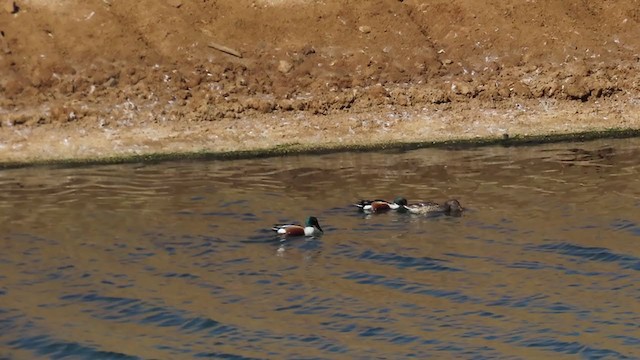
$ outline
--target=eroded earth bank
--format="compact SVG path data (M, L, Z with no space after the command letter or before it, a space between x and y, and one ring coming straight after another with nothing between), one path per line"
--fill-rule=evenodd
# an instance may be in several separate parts
M640 0L610 2L538 0L404 0L341 1L276 0L198 1L176 0L4 0L0 12L0 163L87 158L163 152L248 150L284 145L339 146L402 141L421 141L598 130L613 128L640 128Z

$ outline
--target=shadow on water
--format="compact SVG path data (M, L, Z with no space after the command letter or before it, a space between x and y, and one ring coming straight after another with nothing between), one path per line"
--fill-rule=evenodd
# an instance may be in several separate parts
M640 299L640 183L639 170L640 140L630 139L525 148L493 148L450 150L424 149L393 153L356 153L215 162L185 162L62 169L35 168L0 171L0 358L156 359L205 358L215 359L534 358L640 359L638 318ZM460 217L358 212L351 204L363 198L393 199L400 195L414 201L459 199L467 210ZM280 238L269 229L275 223L302 223L309 215L318 217L325 233L315 238Z

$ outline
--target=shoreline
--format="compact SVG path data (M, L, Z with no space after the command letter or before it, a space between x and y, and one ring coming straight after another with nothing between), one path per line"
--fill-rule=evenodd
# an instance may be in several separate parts
M466 138L450 140L415 142L390 142L353 145L345 145L327 144L319 146L308 146L298 144L280 145L270 148L229 151L224 152L206 151L163 153L155 153L95 158L77 158L38 160L26 162L0 162L0 170L17 169L35 167L74 167L139 163L148 163L152 164L173 161L209 161L214 160L221 161L303 155L316 155L346 152L367 152L395 150L400 151L407 151L425 148L456 149L478 148L492 146L514 147L569 142L584 142L602 139L620 139L640 137L640 129L613 129L577 132L573 133L556 133L535 135L476 138Z
M12 168L36 165L83 165L121 163L145 161L152 162L185 159L231 159L351 151L372 151L390 149L412 149L424 147L446 147L533 144L564 141L581 141L599 138L640 136L640 99L629 95L591 102L563 101L550 103L549 99L536 99L488 104L479 100L450 104L404 107L392 106L372 108L369 112L341 111L325 115L313 115L306 112L281 112L213 121L186 120L180 121L161 121L152 113L140 114L131 122L106 126L88 121L38 125L3 125L0 129L0 168Z

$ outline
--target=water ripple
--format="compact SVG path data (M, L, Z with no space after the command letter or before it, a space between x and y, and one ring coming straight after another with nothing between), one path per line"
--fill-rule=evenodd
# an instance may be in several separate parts
M41 356L46 356L52 359L63 359L71 357L75 359L86 359L90 360L97 359L120 359L127 360L142 359L138 357L111 351L103 351L74 342L69 342L59 341L47 335L36 335L38 336L27 337L8 342L8 345L13 348L30 350Z
M450 262L446 260L423 257L416 257L401 255L394 253L379 253L369 249L362 251L343 245L336 253L336 255L346 256L348 258L354 258L361 260L371 261L383 265L395 266L396 268L403 269L413 269L421 271L449 271L454 272L462 270L444 264Z
M617 263L623 268L640 271L640 258L629 255L617 254L606 248L598 247L587 247L564 242L559 242L534 246L530 249L545 252L552 252L592 261L605 262L612 262Z
M629 220L623 219L618 219L611 223L611 226L614 230L619 231L621 230L626 231L636 236L640 236L640 226L637 224Z
M540 348L557 353L573 355L577 355L578 354L587 359L603 359L607 358L624 359L633 359L616 351L591 347L577 341L562 341L555 338L545 337L536 337L538 338L526 339L518 342L519 345L532 348Z
M207 358L218 359L239 360L261 360L265 358L246 357L234 354L217 352L204 352L200 353L197 353L193 355L196 358Z
M354 281L359 284L368 285L377 285L407 293L423 295L440 298L445 298L458 303L480 303L481 299L466 295L459 291L451 290L435 289L419 283L410 282L400 278L388 278L383 275L372 274L353 271L348 271L341 277L344 279Z
M83 295L82 294L66 295L61 297L60 300L72 302L78 302L93 303L97 302L102 304L100 313L96 310L90 310L94 317L105 320L120 321L130 322L134 320L141 324L153 324L162 327L176 327L184 331L191 333L205 331L211 335L219 335L237 330L212 319L197 317L191 317L184 311L159 306L155 306L140 300L135 299L103 296L92 293Z

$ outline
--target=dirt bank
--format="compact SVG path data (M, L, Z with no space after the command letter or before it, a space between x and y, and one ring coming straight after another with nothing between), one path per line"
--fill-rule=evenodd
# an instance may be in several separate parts
M355 1L261 0L216 1L148 0L4 0L0 14L0 162L8 162L184 151L223 151L263 148L286 144L360 144L391 141L434 141L448 139L622 128L640 128L640 0L622 0L617 2L488 0L406 1L390 0Z

